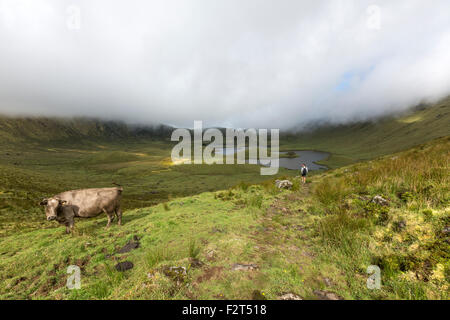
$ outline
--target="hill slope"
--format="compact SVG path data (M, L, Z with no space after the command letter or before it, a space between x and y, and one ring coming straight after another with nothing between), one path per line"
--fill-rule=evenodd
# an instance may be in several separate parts
M333 156L324 163L334 168L357 161L371 159L384 155L404 150L433 139L450 135L450 97L432 105L418 107L408 112L370 122L336 126L322 126L306 133L290 134L283 135L281 139L281 146L283 150L312 149L331 152Z
M164 125L150 126L131 126L122 122L112 121L107 121L85 118L55 118L35 117L17 118L2 116L0 118L0 145L13 143L28 142L43 143L54 142L63 142L73 144L82 141L96 141L101 140L114 141L128 139L144 138L149 139L162 139L167 140L170 136L172 128Z
M225 191L205 193L190 197L177 199L153 207L130 210L124 213L124 226L105 229L106 217L89 220L77 220L75 234L65 235L62 228L48 222L46 227L7 236L0 240L0 298L117 299L276 299L287 293L310 299L326 298L367 299L448 299L450 272L449 152L450 138L442 138L414 149L374 161L354 165L314 176L309 184L303 185L295 178L293 190L279 192L272 181L259 185L243 185ZM68 266L74 264L81 267L81 290L68 290L65 286ZM371 290L366 287L368 265L378 265L381 269L381 290ZM116 271L114 267L120 261L131 261L135 267L125 272ZM139 241L139 247L128 252L118 252L129 241ZM387 206L370 202L377 194L388 200ZM173 270L169 267L186 267L186 275Z

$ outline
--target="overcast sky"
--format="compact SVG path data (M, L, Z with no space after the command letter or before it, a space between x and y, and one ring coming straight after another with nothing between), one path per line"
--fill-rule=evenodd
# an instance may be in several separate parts
M206 126L285 128L318 120L341 122L367 118L407 108L418 103L423 99L434 100L450 94L450 0L388 0L384 1L346 0L305 1L299 0L91 0L0 0L0 113L31 114L61 116L89 116L143 123L161 123L191 127L194 120L203 120Z

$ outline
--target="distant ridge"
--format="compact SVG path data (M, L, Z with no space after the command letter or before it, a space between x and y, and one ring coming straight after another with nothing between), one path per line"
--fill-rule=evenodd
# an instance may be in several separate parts
M173 128L162 124L152 126L130 125L120 121L107 121L89 118L58 118L36 117L18 117L0 116L0 144L16 142L61 142L66 141L79 142L87 140L116 140L139 139L151 139L164 140L169 139Z
M405 112L368 121L337 125L323 123L312 126L301 132L283 131L280 136L281 149L288 150L314 149L332 153L337 166L400 151L437 138L450 135L450 97L431 105L420 105ZM7 116L0 116L0 145L8 145L18 143L31 143L35 144L50 143L83 143L107 141L156 140L169 141L174 127L160 124L151 126L137 125L131 125L121 121L111 121L89 118L12 117ZM220 128L223 133L227 130Z

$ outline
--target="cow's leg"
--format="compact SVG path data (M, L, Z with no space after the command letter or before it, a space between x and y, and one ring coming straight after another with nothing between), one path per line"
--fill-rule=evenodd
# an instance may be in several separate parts
M115 212L118 219L118 224L120 227L122 220L122 211L120 207L116 207Z
M108 220L106 227L107 228L109 228L111 223L114 216L114 213L111 213L109 212L105 209L102 210L107 214Z
M69 228L71 233L73 233L74 229L74 220L72 217L69 221Z
M65 224L66 230L66 234L68 234L72 231L71 230L69 223L70 222L66 222Z

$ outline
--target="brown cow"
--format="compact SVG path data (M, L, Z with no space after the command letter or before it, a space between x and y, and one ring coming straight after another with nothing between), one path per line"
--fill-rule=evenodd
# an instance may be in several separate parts
M43 200L40 204L44 206L47 219L49 221L55 220L66 226L66 232L68 233L73 230L75 217L86 218L94 217L104 212L108 217L108 222L106 227L109 227L114 218L114 214L118 219L118 225L121 225L122 213L120 206L120 202L122 197L123 187L117 188L102 188L75 190L64 192Z

